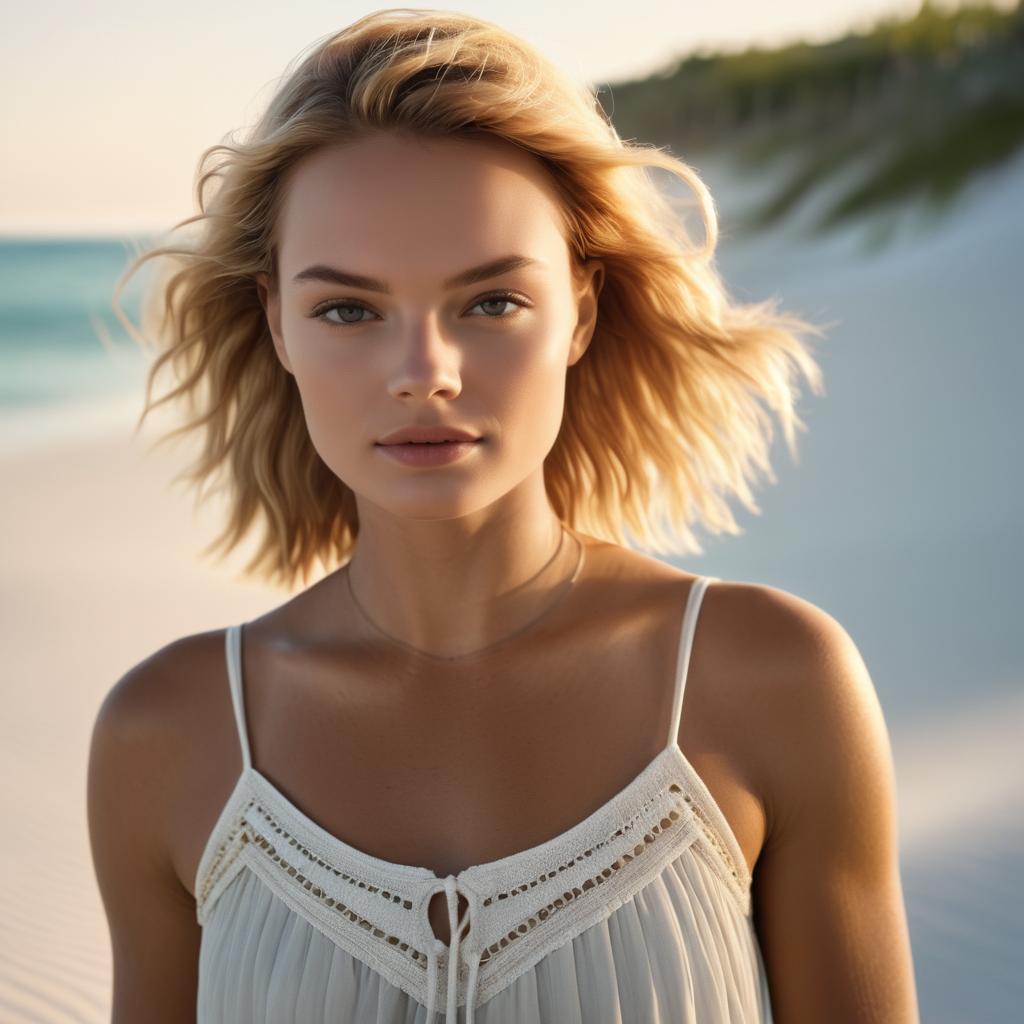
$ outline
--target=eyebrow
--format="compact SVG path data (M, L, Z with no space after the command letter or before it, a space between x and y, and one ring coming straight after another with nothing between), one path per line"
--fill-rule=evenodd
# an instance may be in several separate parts
M294 275L293 282L319 281L387 294L391 294L389 286L379 279L356 274L324 264L314 264ZM521 255L513 254L496 259L462 272L444 281L443 286L446 290L464 286L507 273L523 267L544 265L543 261Z

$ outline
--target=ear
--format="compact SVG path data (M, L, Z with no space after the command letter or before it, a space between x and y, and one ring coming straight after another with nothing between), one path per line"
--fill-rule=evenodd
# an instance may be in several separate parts
M574 365L583 355L591 342L597 323L599 304L598 300L604 281L604 265L599 259L589 259L574 274L574 280L578 282L576 295L578 307L578 317L571 344L567 365Z
M264 310L276 353L281 363L287 372L293 373L284 342L281 326L280 293L275 281L265 272L258 272L255 277L259 299Z

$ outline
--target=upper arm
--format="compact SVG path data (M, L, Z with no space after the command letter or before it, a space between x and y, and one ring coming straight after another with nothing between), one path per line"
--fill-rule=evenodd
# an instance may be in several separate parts
M87 791L88 821L93 862L110 932L113 966L113 1024L144 1020L148 1022L195 1020L199 936L194 899L178 878L172 866L166 835L167 780L174 777L173 744L168 741L166 648L129 671L108 693L95 720L90 744Z
M899 871L896 797L890 746L882 711L868 671L853 641L839 623L812 604L774 590L779 657L775 666L766 757L768 833L757 867L753 892L755 923L762 947L776 1024L817 1024L821 1021L891 1024L909 1024L918 1020L911 953Z

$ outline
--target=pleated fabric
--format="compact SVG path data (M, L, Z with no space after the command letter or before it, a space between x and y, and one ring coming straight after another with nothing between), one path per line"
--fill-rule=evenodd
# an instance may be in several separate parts
M751 917L740 912L718 875L691 847L627 902L553 951L474 1011L477 1024L701 1024L771 1022L770 1002L763 963ZM256 874L243 869L220 894L216 913L205 925L200 963L199 1024L428 1024L426 1007L346 951L285 905ZM466 1024L465 1005L458 1007L458 1024Z

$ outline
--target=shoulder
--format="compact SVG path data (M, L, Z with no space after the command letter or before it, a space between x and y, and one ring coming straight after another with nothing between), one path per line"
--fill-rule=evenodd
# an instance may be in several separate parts
M878 696L862 655L847 629L831 614L808 600L774 586L715 580L704 594L700 627L710 634L719 677L729 680L730 695L747 726L752 748L758 757L770 837L781 832L792 818L810 805L819 813L826 798L854 781L866 782L865 772L873 773L878 791L885 789L888 767L888 740Z
M164 833L163 825L176 802L184 774L191 761L200 761L195 752L218 747L216 731L223 735L225 708L230 715L230 699L225 681L218 686L216 679L225 677L223 629L182 637L168 643L128 669L108 691L97 712L92 729L89 759L90 799L109 801L135 808L124 820L125 827L132 828L132 818L144 815L154 832Z
M707 660L710 675L743 684L743 698L782 699L786 694L799 701L811 696L824 701L840 699L842 689L868 690L872 689L855 644L846 629L828 612L809 601L780 588L764 584L712 577L702 596L694 639L694 657ZM654 558L606 542L596 546L604 578L618 595L615 600L605 600L605 604L640 606L648 610L659 608L678 619L694 586L700 582L703 574L682 569ZM814 694L802 692L810 687Z
M699 685L693 696L711 722L721 722L737 746L749 754L769 815L800 798L795 785L803 776L807 757L843 763L840 755L859 745L872 747L877 758L883 735L881 711L870 675L850 633L834 616L809 600L775 586L712 577L702 596L694 633L690 672ZM666 617L677 623L688 598L701 575L631 552L610 556L629 569L615 574L616 587L625 581L624 599L631 605L662 609Z
M735 639L743 641L734 647L744 649L748 663L755 653L762 666L788 680L801 670L813 669L820 658L832 659L840 651L852 652L853 644L844 627L829 613L807 600L777 587L749 582L714 579L706 590L703 602L709 620L714 619L717 625L731 630Z
M856 647L847 631L831 614L809 601L775 586L712 577L702 597L694 642L715 658L720 674L749 679L751 685L778 696L783 688L795 696L808 696L797 691L810 686L821 699L835 698L843 688L871 689ZM703 574L686 571L654 558L604 542L595 547L607 569L604 574L628 604L649 601L680 612L694 585L699 582Z
M206 682L217 664L223 663L225 646L223 629L187 636L171 641L128 669L109 690L101 704L94 725L94 736L113 742L139 745L141 750L164 739L174 741L173 727L177 719L188 719L196 710L194 696L209 691Z
M830 613L806 599L775 586L715 578L704 592L693 640L690 670L693 690L683 724L701 722L700 737L690 734L691 746L729 752L737 772L760 805L764 838L757 863L764 878L774 850L802 845L823 865L824 844L833 844L833 865L860 856L864 864L892 849L895 839L895 794L889 740L880 703L865 662L848 630Z
M175 865L175 831L169 808L179 805L185 764L202 761L189 737L190 722L203 723L205 715L197 712L196 698L222 632L185 638L172 642L130 668L110 689L100 707L93 726L87 776L87 816L93 866L109 927L114 965L113 1007L116 1019L184 1019L194 1010L199 937L194 902Z
M896 790L890 742L880 702L864 660L850 634L832 615L803 598L773 587L716 582L706 592L708 625L723 637L732 630L733 645L719 644L734 674L730 681L734 719L755 767L766 820L766 834L753 886L754 909L775 1007L793 1020L914 1019L913 978L899 873Z

